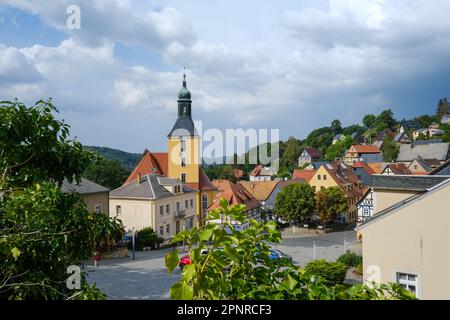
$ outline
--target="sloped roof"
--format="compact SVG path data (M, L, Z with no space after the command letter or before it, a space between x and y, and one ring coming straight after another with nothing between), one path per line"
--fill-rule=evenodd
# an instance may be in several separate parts
M383 172L388 168L390 168L393 173L397 175L407 175L411 174L411 172L404 163L389 163L385 168L383 171Z
M325 165L331 163L328 161L314 161L316 162L312 162L310 165L316 170L318 169L323 165Z
M433 170L428 174L430 175L449 175L450 177L450 159L449 159L445 162L439 167Z
M367 164L374 172L374 174L381 174L387 165L389 163L383 162L375 162L373 163L367 163Z
M182 116L178 117L174 125L174 126L168 135L168 137L177 136L199 136L194 124L194 123L191 117L187 116Z
M110 198L126 198L155 199L170 196L174 195L163 186L170 186L175 185L181 183L177 179L173 179L158 175L149 174L142 177L140 183L136 180L129 182L110 192ZM185 184L182 184L183 192L196 192L196 190L190 187Z
M375 174L375 173L374 169L364 162L362 161L358 161L354 163L353 163L352 167L357 168L361 168L366 171L369 175Z
M314 148L309 147L305 147L307 148L304 148L304 152L305 150L309 155L312 158L320 158L321 156L321 155L320 151Z
M423 169L425 174L432 171L432 169L430 165L425 161L421 159L415 159L415 160L411 162L411 164L407 167L410 168L413 164L413 163L417 162Z
M225 198L230 205L245 204L248 210L259 208L261 206L260 202L240 184L232 184L222 192L215 199L208 209L210 211L216 209L220 207L220 199Z
M375 145L354 145L350 147L356 151L354 152L365 154L376 154L380 153L380 152L379 148Z
M405 145L401 145L397 161L402 162L408 162L418 158L425 159L436 159L442 161L447 160L449 152L450 143L433 143L435 144L421 145L417 145L411 144Z
M241 181L240 184L258 200L261 201L266 201L279 182L277 181Z
M299 170L294 170L292 177L292 179L303 179L307 181L308 182L311 180L317 171L318 170L303 170L297 169Z
M408 205L412 204L413 202L418 201L428 196L432 193L446 188L450 185L450 178L448 178L430 188L426 188L423 192L419 193L408 198L385 209L374 215L369 219L364 222L357 227L356 230L360 230L367 226L367 225L371 224L379 219L387 216L394 213Z
M272 173L262 165L257 165L252 171L250 175L251 176L272 176Z
M416 175L372 175L371 178L370 186L375 189L397 190L406 191L423 191L436 185L449 178L445 176Z
M78 185L76 181L71 182L70 184L67 179L64 179L64 180L61 186L61 191L65 193L69 193L73 192L83 194L89 194L96 193L107 192L111 189L109 189L91 181L87 179L81 177L81 181Z
M355 196L363 193L362 192L364 187L357 184L360 180L357 175L353 173L351 169L344 164L339 162L335 162L328 165L325 165L324 168L327 172L330 177L337 183L346 194L350 196ZM345 187L346 184L351 184L352 186L351 190L347 190Z
M145 150L142 158L131 173L125 182L125 184L137 179L139 173L142 176L149 174L167 175L168 167L168 153L152 153L147 150Z

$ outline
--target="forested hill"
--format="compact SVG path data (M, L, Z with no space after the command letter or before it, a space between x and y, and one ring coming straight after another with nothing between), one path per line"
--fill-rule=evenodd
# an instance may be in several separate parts
M142 154L135 153L131 153L116 149L106 147L90 146L84 146L85 149L97 152L105 158L109 160L116 160L120 162L127 170L131 171L135 166L140 159Z

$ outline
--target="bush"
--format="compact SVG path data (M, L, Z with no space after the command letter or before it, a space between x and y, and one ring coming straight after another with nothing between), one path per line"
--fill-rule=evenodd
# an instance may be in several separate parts
M353 272L356 274L362 276L363 274L363 264L361 263L360 262L357 266L355 271Z
M348 266L340 262L329 262L325 260L316 260L308 263L305 267L305 272L311 276L317 276L322 278L325 280L326 284L332 286L340 284L344 282L347 271L349 268Z
M340 256L337 260L337 261L342 263L350 267L356 267L360 264L362 264L362 256L356 254L356 253L349 251L346 252L346 253Z
M161 243L165 240L159 236L151 227L147 227L137 232L136 237L136 250L142 250L144 246L145 247L151 247L151 249L155 249L157 245Z

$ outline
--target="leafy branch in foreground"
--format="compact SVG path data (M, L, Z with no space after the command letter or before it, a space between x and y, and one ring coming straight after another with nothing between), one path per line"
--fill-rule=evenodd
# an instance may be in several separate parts
M281 235L274 222L263 223L247 219L244 205L230 206L223 198L219 209L209 212L207 220L211 221L222 218L223 224L209 223L197 229L182 231L173 238L172 242L177 243L183 241L188 244L191 263L182 270L182 279L173 285L170 291L171 298L179 300L205 300L214 299L237 300L257 300L261 299L278 300L296 299L300 300L335 299L415 299L412 295L395 284L375 284L370 287L366 285L359 285L351 287L341 285L329 286L327 281L319 276L309 274L286 259L270 259L270 248L269 243L281 243ZM176 268L179 260L178 251L166 253L166 266L170 274ZM249 227L243 231L237 231L233 225L237 223L249 223ZM211 239L213 245L207 246L206 242Z

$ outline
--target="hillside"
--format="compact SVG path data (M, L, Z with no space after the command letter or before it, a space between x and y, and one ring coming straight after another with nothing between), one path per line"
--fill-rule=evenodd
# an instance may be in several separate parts
M106 147L90 146L84 146L84 148L88 150L97 152L105 158L109 160L116 160L122 163L125 168L130 171L132 170L140 159L142 155L137 153L131 153L116 149Z

